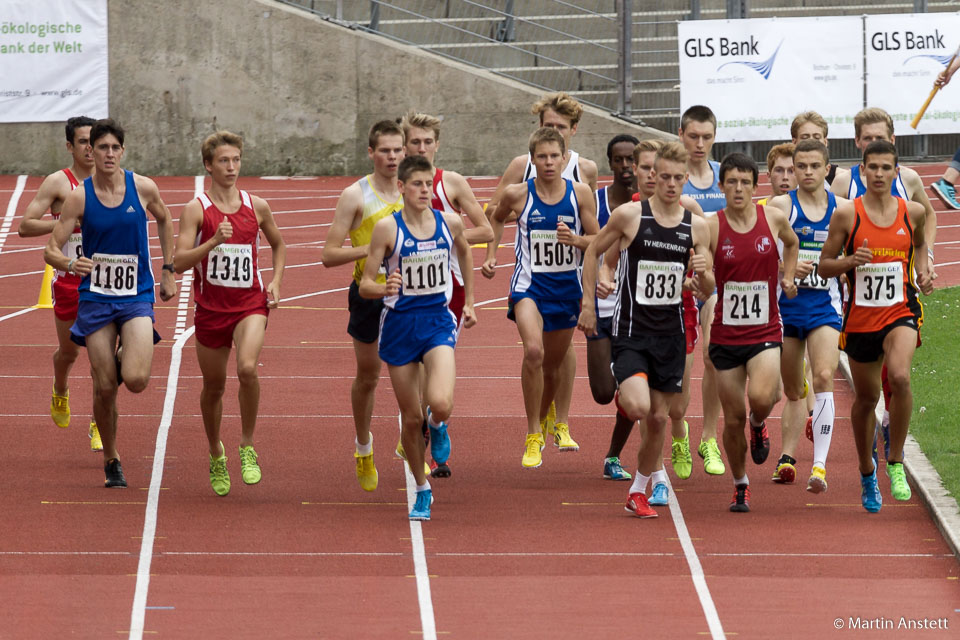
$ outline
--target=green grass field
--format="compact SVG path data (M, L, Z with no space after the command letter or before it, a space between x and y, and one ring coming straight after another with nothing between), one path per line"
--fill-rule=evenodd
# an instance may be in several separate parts
M923 344L914 357L912 383L914 402L910 431L919 443L923 451L939 473L948 491L956 498L960 499L960 286L935 291L933 295L922 299L924 306Z

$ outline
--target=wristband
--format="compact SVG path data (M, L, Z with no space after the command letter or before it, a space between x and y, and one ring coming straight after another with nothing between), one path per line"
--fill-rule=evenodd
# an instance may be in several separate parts
M163 264L162 266L162 270L170 271L171 273L175 273L175 270L174 263L169 263L167 264Z
M933 260L934 258L934 253L933 249L928 248L927 252L930 259Z
M68 263L66 270L69 274L74 274L73 267L73 266L77 259L76 258L72 258Z

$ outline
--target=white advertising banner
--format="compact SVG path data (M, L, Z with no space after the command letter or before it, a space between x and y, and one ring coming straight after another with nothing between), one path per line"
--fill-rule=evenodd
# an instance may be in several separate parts
M3 0L0 4L0 122L25 122L62 121L78 114L100 119L108 116L107 0Z
M896 135L960 133L960 75L956 77L935 96L915 131L909 125L933 88L936 77L943 70L960 43L960 13L921 13L917 14L871 15L866 17L865 24L867 74L867 106L882 108L892 115Z
M830 139L853 137L853 117L863 106L863 39L862 18L846 17L684 21L678 24L681 111L700 103L711 108L718 118L717 142L789 139L789 127L795 115L805 110L816 110L828 121Z

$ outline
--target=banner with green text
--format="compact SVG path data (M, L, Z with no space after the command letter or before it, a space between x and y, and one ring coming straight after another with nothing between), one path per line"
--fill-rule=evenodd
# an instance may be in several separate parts
M0 4L0 122L27 122L60 121L79 115L100 118L108 116L107 4L107 0L3 0Z

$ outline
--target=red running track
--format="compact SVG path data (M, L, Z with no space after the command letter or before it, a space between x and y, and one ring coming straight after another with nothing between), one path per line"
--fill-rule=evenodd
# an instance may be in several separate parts
M282 308L272 314L260 368L262 393L257 442L265 477L258 486L242 485L236 448L240 432L235 380L227 383L223 432L234 482L230 496L218 499L208 487L206 446L198 408L200 381L191 337L170 376L181 299L157 305L157 326L165 339L155 351L152 383L141 396L120 392L120 449L130 489L104 491L101 456L89 451L85 433L91 402L84 354L73 369L71 427L57 430L48 414L54 332L51 310L29 310L39 293L42 241L11 236L41 180L32 176L12 209L16 176L0 176L0 213L11 210L0 231L0 375L4 380L2 414L6 469L0 549L1 638L142 637L130 625L142 618L145 638L397 638L579 638L613 633L646 638L710 637L785 638L827 637L860 621L856 637L903 638L899 617L950 626L928 634L954 638L959 627L958 565L919 499L896 504L882 479L885 507L876 517L862 511L849 420L850 392L838 382L838 427L828 463L830 491L819 496L768 481L775 461L750 469L754 511L744 516L728 513L731 478L706 476L698 466L686 482L670 474L677 501L656 520L636 520L622 511L628 485L600 478L611 426L611 409L593 403L585 380L585 339L574 338L580 365L570 422L581 452L559 456L551 447L538 470L521 469L524 423L519 379L520 347L515 328L503 315L512 247L498 250L503 271L492 281L477 277L480 324L465 333L459 348L451 479L434 481L434 520L414 528L406 519L406 483L402 464L392 454L397 435L397 410L385 368L377 392L373 430L381 486L371 495L360 490L354 477L352 419L348 400L354 360L345 327L348 267L326 270L318 262L338 193L351 178L243 179L241 185L271 202L289 249ZM939 212L938 285L960 283L960 216L930 196ZM176 218L194 193L194 178L159 178L157 184ZM169 426L156 503L148 505L157 444ZM689 421L695 438L703 425L696 383ZM152 546L141 541L154 504L156 529ZM472 181L483 201L496 181L478 178ZM811 447L802 440L800 478L810 465ZM921 166L926 183L941 175L943 166ZM774 453L780 448L776 418L771 420ZM631 461L638 441L632 436L623 458ZM424 551L418 581L413 549ZM165 400L171 410L169 424L161 421ZM925 331L937 331L937 318L929 318Z

